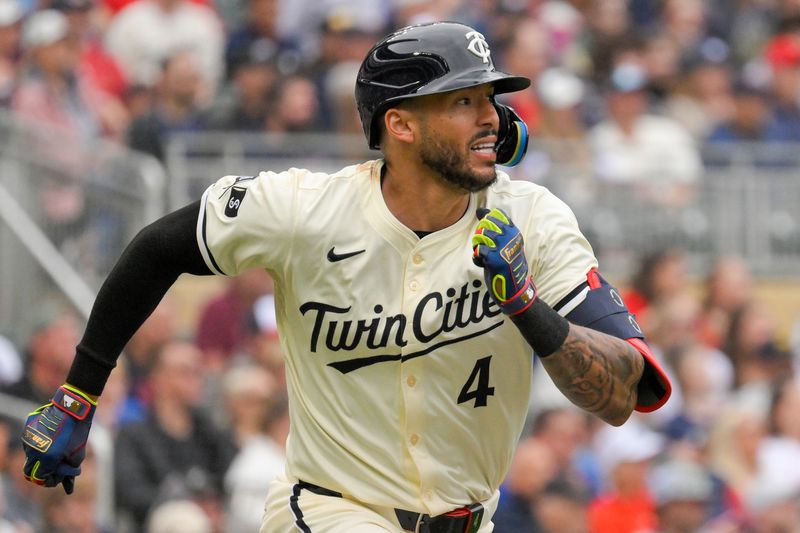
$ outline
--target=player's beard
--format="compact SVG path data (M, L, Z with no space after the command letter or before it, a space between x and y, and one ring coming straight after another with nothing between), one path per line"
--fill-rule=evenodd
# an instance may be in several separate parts
M492 185L497 179L497 174L494 165L482 172L478 172L470 167L469 161L470 151L469 147L481 138L491 135L495 133L486 131L476 135L465 148L457 146L455 142L447 142L438 138L434 135L424 135L420 151L421 162L429 168L435 171L448 183L458 188L473 192L478 192Z

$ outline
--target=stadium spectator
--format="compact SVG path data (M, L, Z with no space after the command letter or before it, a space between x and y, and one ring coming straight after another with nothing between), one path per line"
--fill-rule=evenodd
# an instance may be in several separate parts
M760 475L759 455L767 432L765 409L758 405L758 401L740 399L737 401L731 402L720 412L711 428L707 445L707 457L710 470L723 481L730 491L729 500L743 507L746 498L757 488L757 481ZM739 515L739 519L744 520L747 516Z
M648 489L647 479L653 459L663 450L663 440L660 435L646 428L635 420L631 420L626 424L617 428L603 428L595 437L594 444L608 485L604 491L590 503L588 514L590 529L594 533L631 533L652 530L658 525L655 504Z
M265 128L266 132L283 133L300 133L317 131L319 127L319 119L318 112L320 104L318 90L310 79L301 75L293 75L282 79L274 85L268 96L269 107Z
M673 297L686 290L688 283L688 276L685 253L681 250L674 248L666 248L642 256L628 288L621 294L631 313L635 315L640 322L646 322L645 316L651 307L657 307Z
M164 60L160 77L156 85L153 104L149 112L133 121L128 132L128 143L131 148L150 154L162 161L166 159L166 150L170 135L180 132L196 131L202 128L201 94L205 91L199 68L194 55L187 51L178 51Z
M319 31L320 38L319 51L315 62L305 71L314 83L320 96L318 113L320 117L320 129L327 131L331 131L344 122L340 115L347 117L357 113L352 85L361 62L379 36L375 34L367 27L361 26L357 15L349 10L338 9L331 12L324 20ZM332 83L339 83L341 93L347 88L351 98L348 102L341 97L337 98L328 92ZM361 132L360 122L358 128L354 131ZM343 73L350 78L344 80ZM336 75L340 77L340 81L335 80ZM341 105L341 109L336 107Z
M790 140L786 135L785 130L774 121L770 113L768 97L764 90L745 80L741 80L733 85L733 113L730 119L722 122L712 131L707 135L706 142L717 145L724 144L737 151L742 149L741 143L768 142L785 142Z
M87 227L86 199L83 182L91 170L91 149L102 132L102 125L96 104L100 101L98 90L77 68L78 59L69 43L69 26L67 17L59 11L49 9L35 12L25 20L22 34L23 70L10 105L11 111L26 123L37 128L30 147L30 157L49 162L44 180L38 191L40 210L44 227L56 246L64 250L80 239Z
M752 300L732 314L727 337L723 349L733 364L737 386L768 384L774 380L792 375L792 356L782 348L778 336L778 324L772 310L763 302Z
M228 65L230 81L216 98L213 104L205 113L204 124L205 128L214 130L249 131L262 131L266 122L268 105L267 95L279 77L275 54L275 44L265 39L253 40L247 49L237 52L236 57L230 57Z
M104 133L117 140L122 140L130 120L130 115L125 102L128 89L128 82L119 65L107 52L102 41L101 15L94 0L54 0L51 7L67 15L69 29L68 44L75 49L73 53L78 56L77 72L95 89L95 97L99 99L95 104Z
M769 436L765 439L759 452L762 476L773 486L778 485L788 493L800 496L800 415L800 380L791 378L789 373L784 378L776 383L773 387L769 417Z
M662 106L664 102L677 88L683 75L680 64L681 54L680 46L676 43L663 31L655 30L643 38L641 52L642 66L647 74L648 82L647 93L656 106Z
M653 468L648 480L656 507L658 518L657 533L682 533L703 531L703 527L708 524L711 512L710 508L714 487L711 477L702 465L686 460L678 460L670 458Z
M686 58L696 53L700 49L708 35L708 28L706 22L706 3L700 0L667 0L663 5L662 21L667 35L681 48L681 58Z
M556 407L544 410L538 413L534 419L531 429L531 435L551 450L555 459L556 469L556 479L574 486L580 491L595 492L598 488L597 465L588 449L591 429L589 419L581 412L570 405L563 407Z
M751 530L755 533L795 532L800 521L800 504L796 495L777 493L764 486L750 501L753 512L752 525Z
M620 49L640 46L639 39L634 38L630 15L625 0L608 0L603 2L589 2L585 10L586 25L583 34L578 41L582 46L581 54L585 59L581 62L588 72L578 71L594 82L598 84L609 77L614 66L615 61L614 57L618 54Z
M248 351L250 341L258 332L258 326L254 314L254 305L259 298L273 291L272 280L264 270L252 269L228 280L222 293L208 301L200 313L196 331L196 344L203 352L206 367L213 373L219 373L236 356Z
M11 533L33 533L45 530L43 525L44 519L42 508L42 501L46 491L38 490L36 486L26 481L19 473L25 461L25 455L18 438L22 431L22 422L0 414L0 483L0 525L4 521L12 525Z
M154 508L148 519L146 533L214 533L214 527L212 521L201 506L189 499L178 498L160 503Z
M587 494L571 484L558 481L553 481L544 488L534 504L535 513L542 526L542 530L548 533L589 533L588 508L589 498Z
M149 381L150 373L162 349L177 337L176 315L178 308L174 299L168 295L159 304L153 312L132 337L126 346L124 352L124 360L127 388L127 409L120 413L119 424L123 425L129 422L139 420L143 417L145 407L150 401L152 394L151 385Z
M20 33L23 11L19 4L16 0L1 0L0 5L0 106L8 107L19 76L20 58Z
M719 39L709 39L694 55L684 59L682 67L678 73L679 78L673 91L666 95L665 114L674 119L686 128L697 142L704 141L717 127L735 118L736 106L736 95L732 93L734 71L729 58L728 45Z
M526 18L515 25L509 42L502 56L503 68L510 72L516 72L535 81L548 66L549 59L547 53L547 35L543 26L535 20ZM540 127L540 104L534 87L529 89L512 93L503 97L504 103L511 106L526 123L531 133L537 133Z
M720 351L694 343L675 353L671 361L675 368L674 373L677 378L674 383L679 391L679 400L673 408L680 410L665 426L663 430L665 435L672 440L688 442L693 446L702 446L706 442L709 433L719 414L731 399L734 376L733 367L727 357Z
M500 500L493 521L496 531L501 532L537 533L544 531L535 511L535 503L547 485L556 478L558 465L552 449L534 437L529 437L520 441L515 451L507 477L502 486Z
M329 116L328 125L334 132L343 134L362 135L362 130L352 87L352 81L357 75L359 63L353 62L342 62L329 69L323 82L322 91L322 102ZM361 149L360 145L355 149Z
M794 141L800 140L800 107L797 100L797 95L800 91L800 15L795 15L781 21L777 32L765 46L764 56L771 70L772 78L771 108L773 119L781 134Z
M199 86L198 101L207 104L212 100L219 85L223 79L224 53L224 32L219 18L212 8L187 0L139 0L128 5L112 18L106 32L106 47L110 54L119 62L130 82L147 87L153 87L158 84L162 73L162 65L174 57L178 51L185 51L192 55L202 82Z
M592 160L586 139L587 131L582 114L586 85L580 78L567 69L555 67L544 70L534 83L539 105L539 128L534 135L535 143L529 149L529 153L518 166L510 170L511 175L519 179L530 179L535 176L537 182L572 199L572 206L576 211L586 208L595 196L595 183L591 172ZM540 178L549 175L551 179Z
M25 356L25 372L21 379L0 389L4 393L38 404L47 403L52 395L52 391L63 383L74 355L74 350L79 340L79 326L76 318L70 313L56 309L50 306L44 306L28 340Z
M60 153L65 162L70 161L75 172L81 169L76 159L81 155L80 148L85 148L100 132L99 118L94 104L98 97L98 89L77 70L78 58L69 41L69 20L62 12L55 10L37 11L24 23L22 35L22 45L25 56L25 68L11 103L12 110L27 119L60 131L69 136L74 145L68 146L67 151L78 149L78 153Z
M0 387L16 382L22 378L23 374L23 365L22 360L16 348L12 342L4 336L0 335Z
M42 509L44 520L44 528L40 531L46 531L50 533L110 533L110 530L99 522L97 506L97 495L98 491L97 472L93 454L91 450L81 465L81 477L86 476L81 483L77 483L73 493L68 495L62 490L53 490L45 491L42 500Z
M645 71L634 63L622 63L614 69L605 92L608 118L591 128L589 135L595 162L594 170L596 177L609 186L620 185L631 187L640 200L655 205L679 208L686 205L693 197L702 168L699 153L689 133L673 120L648 113L648 103L645 91L647 81Z
M325 20L331 18L353 18L355 25L375 35L383 35L387 30L391 18L394 25L403 26L402 16L393 9L399 4L394 0L381 1L369 0L350 0L346 2L339 0L279 0L279 9L278 33L282 40L292 44L294 48L300 52L302 65L314 64L320 52L321 39L320 30ZM430 6L444 3L438 0L426 3ZM438 20L451 20L446 17Z
M240 448L225 475L226 503L226 532L231 533L244 533L258 530L261 524L263 503L268 493L270 482L285 470L285 445L288 432L288 413L285 392L278 380L268 371L252 363L232 367L223 377L223 392L226 408Z
M701 316L698 321L698 339L706 345L718 348L722 347L729 330L732 315L750 301L753 297L753 280L749 267L742 258L734 256L726 256L717 259L711 268L705 281Z
M119 509L130 519L135 531L142 531L148 514L155 504L170 498L190 497L202 505L211 518L221 516L223 477L236 449L228 436L212 423L209 416L199 409L203 393L204 375L201 353L193 345L183 342L172 342L162 348L151 372L152 398L146 418L142 421L124 426L117 435L114 459L117 502Z

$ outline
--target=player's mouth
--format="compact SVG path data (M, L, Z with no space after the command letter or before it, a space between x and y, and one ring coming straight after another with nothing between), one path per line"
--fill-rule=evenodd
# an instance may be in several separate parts
M496 157L495 147L495 143L487 138L483 138L483 139L475 143L470 146L470 150L479 157L483 159L490 160L494 161Z

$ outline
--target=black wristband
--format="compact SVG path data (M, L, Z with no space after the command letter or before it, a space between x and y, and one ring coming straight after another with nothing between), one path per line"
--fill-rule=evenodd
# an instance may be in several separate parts
M101 394L111 372L116 365L114 363L110 363L108 358L103 358L94 354L89 350L81 345L78 345L75 359L74 359L67 377L66 382L75 387L88 394L98 396Z
M526 340L541 359L550 355L561 347L569 332L569 322L538 297L526 310L510 317L512 321L518 328Z

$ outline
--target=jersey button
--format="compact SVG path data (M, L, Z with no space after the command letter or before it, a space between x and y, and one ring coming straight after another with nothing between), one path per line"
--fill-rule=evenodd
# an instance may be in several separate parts
M411 445L416 445L419 441L419 436L416 434L412 434L410 437L409 442L410 440Z
M417 281L413 280L409 283L409 289L412 291L416 291L419 289L419 285Z
M423 262L423 258L422 255L418 254L415 254L412 259L413 263L418 265L422 263Z
M426 490L423 495L423 498L427 501L428 501L432 500L433 496L432 491L428 490Z
M414 375L407 377L407 385L410 387L414 387L417 381Z

